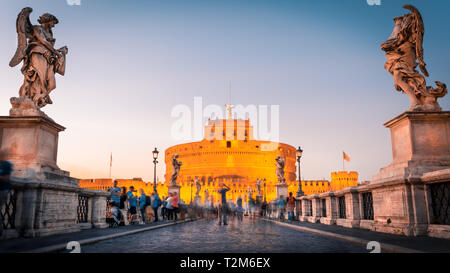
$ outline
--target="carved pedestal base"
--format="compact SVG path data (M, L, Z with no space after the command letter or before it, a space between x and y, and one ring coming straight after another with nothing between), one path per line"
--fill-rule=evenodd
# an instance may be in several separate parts
M195 205L200 206L202 205L201 197L200 196L196 196L195 195L194 200Z
M174 184L176 185L169 185L168 188L168 194L173 193L171 194L176 193L179 198L180 196L180 192L181 186Z
M263 196L261 195L256 195L256 202L261 204L263 201Z
M406 112L385 124L391 131L393 162L374 176L371 184L375 186L372 192L373 197L374 219L372 230L412 236L423 235L427 233L429 209L427 205L427 190L423 180L424 174L450 168L450 112Z
M388 166L380 170L380 173L374 176L372 183L378 183L387 182L394 179L419 179L425 173L445 169L450 167L450 112L405 112L384 125L390 129L392 146L393 162Z
M276 184L276 193L277 199L282 198L287 198L288 196L288 185L285 183L278 183L280 184Z
M54 175L66 177L69 177L69 173L60 169L57 165L58 139L59 132L64 131L64 127L56 123L50 119L42 116L23 116L19 117L0 117L0 149L5 152L7 160L14 164L14 169L12 177L30 179L44 179L48 176Z

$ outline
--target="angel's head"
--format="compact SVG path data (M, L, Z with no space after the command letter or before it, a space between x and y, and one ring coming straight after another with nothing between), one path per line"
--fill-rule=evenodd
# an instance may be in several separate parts
M59 23L58 19L53 15L48 13L44 13L43 15L39 17L38 22L38 23L42 25L42 26L47 25L51 28L55 26L55 25Z

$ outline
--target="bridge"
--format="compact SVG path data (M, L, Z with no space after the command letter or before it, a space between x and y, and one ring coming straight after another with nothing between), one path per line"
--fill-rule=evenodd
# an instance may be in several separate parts
M269 217L245 217L242 222L235 217L231 217L228 226L218 225L217 219L208 217L207 212L191 216L187 215L185 219L177 221L163 221L140 225L130 225L116 228L96 229L89 229L71 233L52 235L44 237L10 239L0 243L0 253L48 253L55 252L68 253L72 252L93 253L409 253L432 252L450 252L449 240L429 237L410 237L369 231L307 222L282 220L275 216Z

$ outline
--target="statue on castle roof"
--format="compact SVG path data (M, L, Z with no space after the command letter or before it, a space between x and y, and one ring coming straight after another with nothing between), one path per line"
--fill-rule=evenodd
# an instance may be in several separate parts
M446 84L436 81L437 89L427 85L425 77L429 76L424 60L423 41L424 32L425 32L423 20L419 11L413 5L405 5L404 8L412 12L396 18L394 18L395 24L394 30L389 39L381 44L382 50L386 52L387 61L384 68L393 75L396 90L406 93L409 97L412 105L409 111L442 111L436 99L443 97L447 94L447 89ZM423 74L423 76L417 69L418 65Z
M232 109L236 107L233 105L231 105L225 104L225 107L227 111L227 119L231 119L233 118L232 115Z
M18 37L18 45L15 54L9 64L12 68L23 62L21 71L24 76L24 81L19 92L19 98L11 98L11 102L13 106L11 110L11 115L19 115L44 114L39 110L47 105L53 103L49 95L51 91L56 88L55 73L65 75L66 57L69 49L65 46L58 49L54 48L56 39L54 39L52 29L58 23L58 19L53 15L46 13L39 17L38 22L41 25L32 25L29 16L34 9L26 7L19 14L17 19L16 26Z

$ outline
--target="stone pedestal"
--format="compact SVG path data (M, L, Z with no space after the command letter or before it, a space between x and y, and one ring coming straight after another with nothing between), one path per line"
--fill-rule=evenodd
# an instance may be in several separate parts
M47 117L41 116L24 116L22 117L0 117L0 149L6 153L6 159L14 164L14 171L11 177L30 179L45 179L46 173L69 177L69 173L60 169L57 165L58 141L58 133L66 129Z
M168 194L172 193L176 193L179 198L180 198L180 192L181 186L180 186L176 184L174 185L169 185L168 188Z
M384 125L390 129L392 146L393 162L388 166L381 169L379 173L374 176L372 183L380 183L389 181L395 179L416 179L421 177L424 173L445 169L450 167L450 112L406 112L398 116Z
M378 174L374 175L371 184L376 187L372 190L374 213L374 223L372 230L413 236L426 235L428 226L427 192L422 178L424 174L450 168L450 112L406 112L391 120L384 125L390 129L392 145L393 161L389 166L382 168Z
M264 203L263 202L263 196L261 195L256 195L256 202L260 204Z
M203 206L202 205L201 197L198 195L194 197L194 201L195 205L199 206Z
M289 197L288 196L288 185L285 183L280 183L276 184L276 195L278 200L280 197L285 198Z

